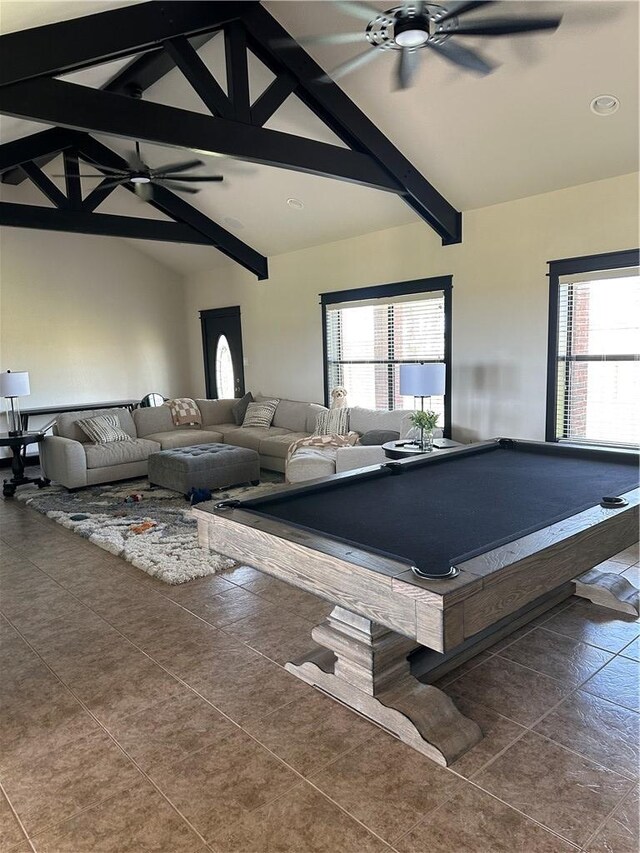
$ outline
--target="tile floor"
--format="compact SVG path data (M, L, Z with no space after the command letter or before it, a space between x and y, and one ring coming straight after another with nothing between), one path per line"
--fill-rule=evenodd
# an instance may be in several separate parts
M404 853L555 853L582 850L592 853L635 853L638 849L638 623L575 599L566 602L441 681L463 711L480 723L486 738L446 771L363 719L290 676L281 664L310 648L310 628L329 611L326 603L245 567L173 588L158 582L13 500L0 504L2 548L1 576L0 848L4 853L199 852L286 853L394 851ZM634 547L608 561L608 568L630 577L638 575L638 550Z

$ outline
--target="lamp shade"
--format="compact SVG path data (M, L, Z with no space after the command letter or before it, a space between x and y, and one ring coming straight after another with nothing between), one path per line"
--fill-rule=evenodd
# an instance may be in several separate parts
M444 363L425 363L421 364L400 364L400 395L405 396L423 397L428 396L442 396L445 392L445 374L446 369Z
M28 372L17 372L8 371L0 373L0 397L15 397L26 396L30 394L29 376Z

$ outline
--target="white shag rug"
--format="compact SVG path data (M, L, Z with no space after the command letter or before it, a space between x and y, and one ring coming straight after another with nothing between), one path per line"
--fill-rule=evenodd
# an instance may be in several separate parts
M146 478L122 483L94 486L71 493L60 486L50 486L38 491L22 488L15 497L101 548L124 559L143 571L169 584L179 584L197 578L207 576L234 565L235 561L200 546L197 537L197 524L183 495L157 487L150 488ZM258 487L242 486L217 491L213 495L213 502L230 498L248 498L267 494L275 485L283 482L283 476L270 472L262 472L264 479ZM139 501L130 500L133 495L141 496Z

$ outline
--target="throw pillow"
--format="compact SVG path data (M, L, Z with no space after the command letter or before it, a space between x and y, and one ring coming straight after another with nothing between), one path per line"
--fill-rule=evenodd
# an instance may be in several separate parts
M251 392L248 392L232 406L231 412L235 422L238 425L242 425L246 414L247 408L249 404L255 402Z
M363 434L360 439L360 444L366 446L381 445L393 441L398 441L400 438L400 434L398 431L388 430L370 430Z
M76 421L77 426L87 435L92 442L97 444L132 440L128 434L120 427L119 421L116 415L102 415L91 418L83 419Z
M250 427L267 428L271 425L279 400L264 400L260 402L249 403L244 420L242 424L242 428Z
M166 401L165 405L169 407L172 417L175 426L188 425L201 425L202 419L201 413L197 405L193 399L189 398L178 398Z
M316 420L316 425L314 435L346 435L349 431L349 408L339 408L324 411L319 414Z

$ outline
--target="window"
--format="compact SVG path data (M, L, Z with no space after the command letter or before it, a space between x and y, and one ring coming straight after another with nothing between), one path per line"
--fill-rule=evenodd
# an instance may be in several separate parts
M216 352L216 386L219 398L224 399L232 399L235 395L235 388L233 367L229 345L228 341L225 335L220 335L217 345Z
M333 386L347 387L349 405L380 409L414 409L414 397L401 397L399 389L399 368L402 363L441 362L447 364L447 389L449 385L451 302L451 276L323 294L322 299L325 349L325 395L327 399ZM440 423L447 432L450 421L449 408L450 392L443 397L432 397L429 406L440 414Z
M633 446L640 440L640 277L638 268L639 252L635 250L590 257L550 262L550 301L547 440L579 442L591 444Z

